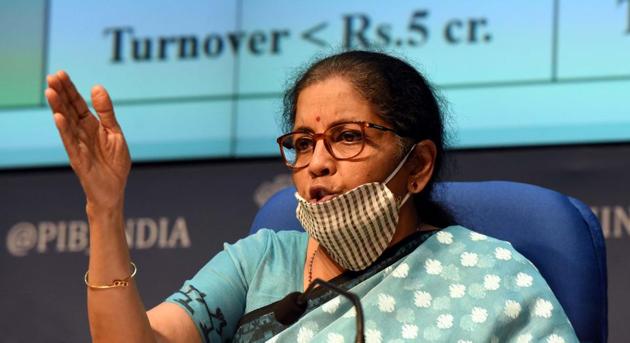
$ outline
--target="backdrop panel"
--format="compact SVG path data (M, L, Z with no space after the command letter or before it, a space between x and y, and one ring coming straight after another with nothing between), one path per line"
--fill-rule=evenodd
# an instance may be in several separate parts
M87 232L83 195L76 179L69 169L0 172L0 238L4 241L0 251L0 303L4 309L0 315L0 341L5 342L86 342L89 338L85 306L85 289L82 278L87 265ZM223 242L232 242L245 235L259 204L276 190L290 183L289 173L278 160L262 160L218 161L134 166L128 185L126 206L127 226L132 257L139 267L137 279L146 307L154 306L176 289L222 247ZM610 315L610 342L627 342L630 338L630 329L624 320L630 316L630 276L627 266L630 255L630 183L627 179L627 172L630 168L630 145L604 145L598 146L465 151L452 152L448 180L511 180L536 184L574 196L588 203L601 218L608 251Z

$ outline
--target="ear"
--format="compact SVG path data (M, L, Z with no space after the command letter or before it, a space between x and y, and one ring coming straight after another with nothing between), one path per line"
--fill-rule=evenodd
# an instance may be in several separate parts
M408 179L407 188L410 193L420 193L425 187L431 178L434 168L437 151L435 144L430 140L424 140L418 143L417 143L411 157L412 162L410 166L411 170Z

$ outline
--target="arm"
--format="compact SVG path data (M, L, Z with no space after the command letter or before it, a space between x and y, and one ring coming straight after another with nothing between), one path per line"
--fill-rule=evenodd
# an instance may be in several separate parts
M47 78L49 88L45 92L49 104L72 168L78 177L87 199L86 208L90 229L89 283L99 285L111 284L113 280L127 277L130 273L130 258L124 231L123 207L124 203L124 191L131 163L126 141L116 120L109 95L103 87L97 86L92 89L92 102L98 117L91 113L85 101L78 92L67 74L61 71ZM199 337L189 316L182 310L168 304L159 305L147 315L134 281L130 281L129 286L101 290L87 289L89 323L92 337L95 342L116 342L199 341Z

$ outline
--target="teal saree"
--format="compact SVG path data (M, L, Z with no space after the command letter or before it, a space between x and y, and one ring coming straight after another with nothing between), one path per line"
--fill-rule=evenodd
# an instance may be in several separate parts
M387 250L375 264L362 272L348 272L330 281L336 285L355 293L361 300L365 318L365 337L367 343L386 342L540 342L557 343L578 341L571 325L557 300L536 268L507 242L494 239L459 226L452 226L434 233L417 233ZM323 289L317 289L309 298L306 313L293 325L286 327L276 321L273 312L275 303L243 315L233 338L233 342L329 342L333 343L354 342L356 332L355 311L350 302L344 298Z

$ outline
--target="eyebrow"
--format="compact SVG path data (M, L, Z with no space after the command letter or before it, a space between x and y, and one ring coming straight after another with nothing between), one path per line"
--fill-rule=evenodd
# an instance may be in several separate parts
M339 119L334 121L327 126L326 129L341 123L352 122L361 122L364 120L354 119L350 119L346 118L344 119ZM314 130L307 126L300 126L293 129L293 132L307 132L314 133Z

